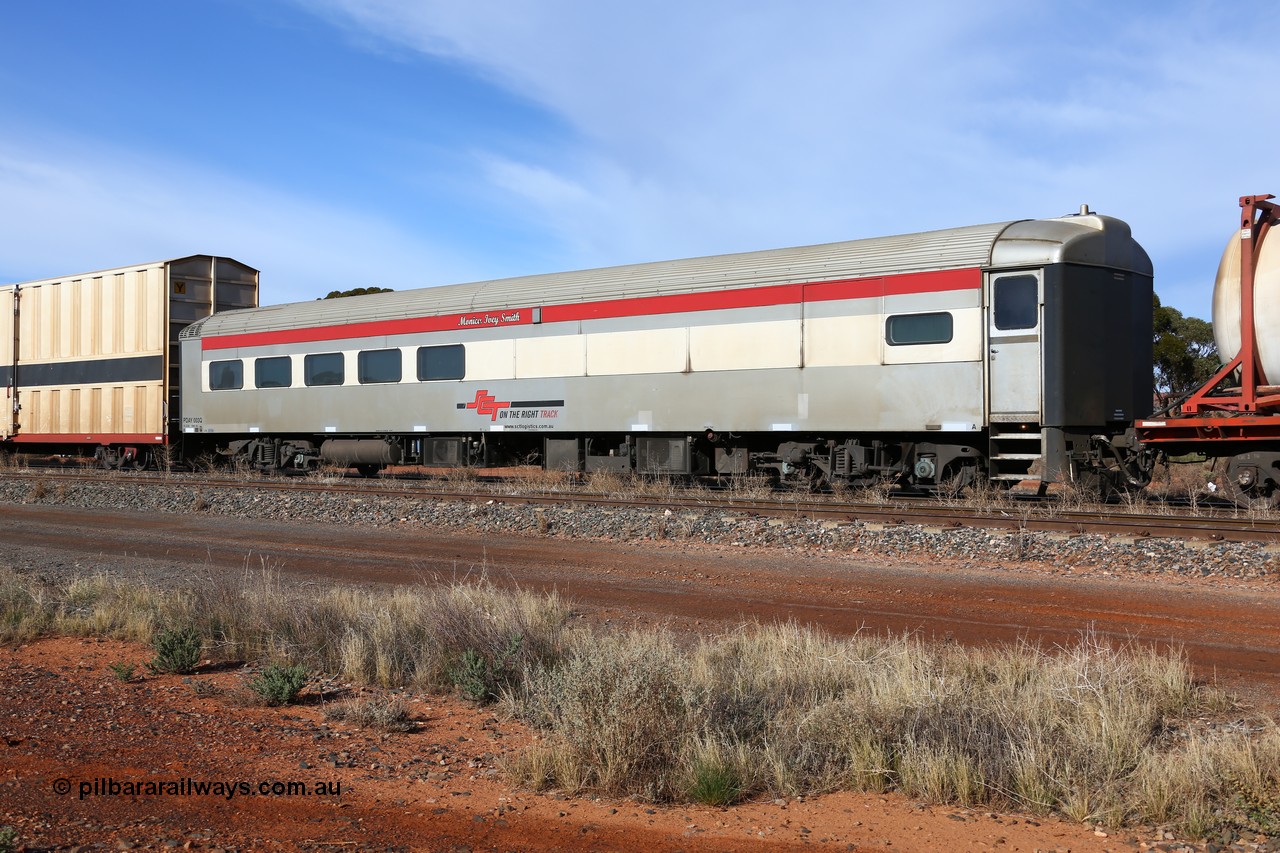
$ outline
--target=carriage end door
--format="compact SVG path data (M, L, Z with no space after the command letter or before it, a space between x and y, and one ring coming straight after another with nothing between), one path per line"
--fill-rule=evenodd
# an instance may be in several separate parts
M1042 280L1038 271L990 273L987 280L988 329L988 385L990 420L994 422L1040 422L1042 410L1042 380L1041 335L1043 311Z

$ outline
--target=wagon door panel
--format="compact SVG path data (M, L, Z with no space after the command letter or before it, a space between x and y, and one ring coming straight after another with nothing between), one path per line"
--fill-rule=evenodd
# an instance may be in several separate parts
M987 286L988 322L988 389L990 420L994 422L1040 422L1042 407L1042 375L1041 354L1042 300L1041 275L1037 272L989 274Z

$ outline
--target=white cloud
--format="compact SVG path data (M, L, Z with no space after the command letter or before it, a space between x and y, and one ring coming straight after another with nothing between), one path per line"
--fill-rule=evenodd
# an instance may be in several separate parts
M580 185L545 168L520 163L498 157L487 157L486 171L489 181L544 208L556 208L581 205L591 207L599 204L599 200Z
M511 200L578 250L584 264L776 246L1008 218L1027 208L1002 203L987 174L993 145L969 92L996 86L999 67L969 44L987 21L980 12L952 20L926 5L918 18L844 4L779 13L779 7L746 6L647 7L632 16L606 5L589 20L524 7L490 29L483 12L459 23L456 16L389 5L362 4L355 17L363 25L428 52L466 61L483 74L542 104L579 131L559 159L531 153L528 168L554 172L592 199L589 205L535 205L527 196ZM1036 163L1005 156L1001 168L1035 172ZM679 20L676 26L660 13L664 8ZM1023 215L1049 212L1035 207Z
M812 3L799 6L741 3L623 4L504 0L501 4L372 0L328 0L326 14L343 27L461 65L549 110L577 132L559 154L507 155L486 173L525 217L553 231L581 263L632 260L852 237L1068 212L1083 202L1130 221L1164 273L1157 286L1194 311L1207 313L1207 283L1193 283L1202 270L1211 277L1235 195L1267 189L1275 174L1264 150L1249 147L1250 127L1273 136L1280 118L1263 110L1266 83L1255 81L1258 61L1239 48L1280 22L1277 11L1251 10L1248 21L1223 18L1219 7L1191 2L1129 8L1103 4Z
M402 289L453 280L466 266L457 257L403 231L394 224L180 162L147 159L97 146L91 152L50 137L31 147L0 141L0 256L0 281L27 280L199 253L226 254L262 270L262 302L268 304L317 298L330 290L373 285Z

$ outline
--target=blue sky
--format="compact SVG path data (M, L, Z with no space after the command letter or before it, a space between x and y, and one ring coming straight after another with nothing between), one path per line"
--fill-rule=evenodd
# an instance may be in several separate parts
M19 281L198 253L226 254L262 269L263 304L312 299L334 289L374 285L401 289L487 278L831 241L1072 212L1082 203L1128 221L1155 262L1157 291L1170 304L1207 319L1218 256L1235 226L1238 195L1280 191L1273 141L1280 136L1276 93L1263 71L1280 33L1280 5L1194 2L718 2L282 0L211 0L207 2L67 0L5 4L0 29L0 282Z

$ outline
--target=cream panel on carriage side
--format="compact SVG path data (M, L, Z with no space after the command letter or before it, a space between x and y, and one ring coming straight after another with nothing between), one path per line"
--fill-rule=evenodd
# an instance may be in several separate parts
M877 313L860 315L810 318L805 321L804 332L804 362L806 367L875 365L880 363L881 336L883 327L883 317Z
M491 380L512 379L516 377L515 362L516 356L514 339L475 341L466 344L466 380Z
M576 334L547 337L517 338L515 344L515 369L517 379L586 375L586 345L584 336Z
M688 330L684 328L652 329L650 330L586 334L586 373L593 376L684 372L688 365Z
M735 370L800 367L802 351L802 322L797 319L702 326L691 327L689 331L690 368L694 371Z

